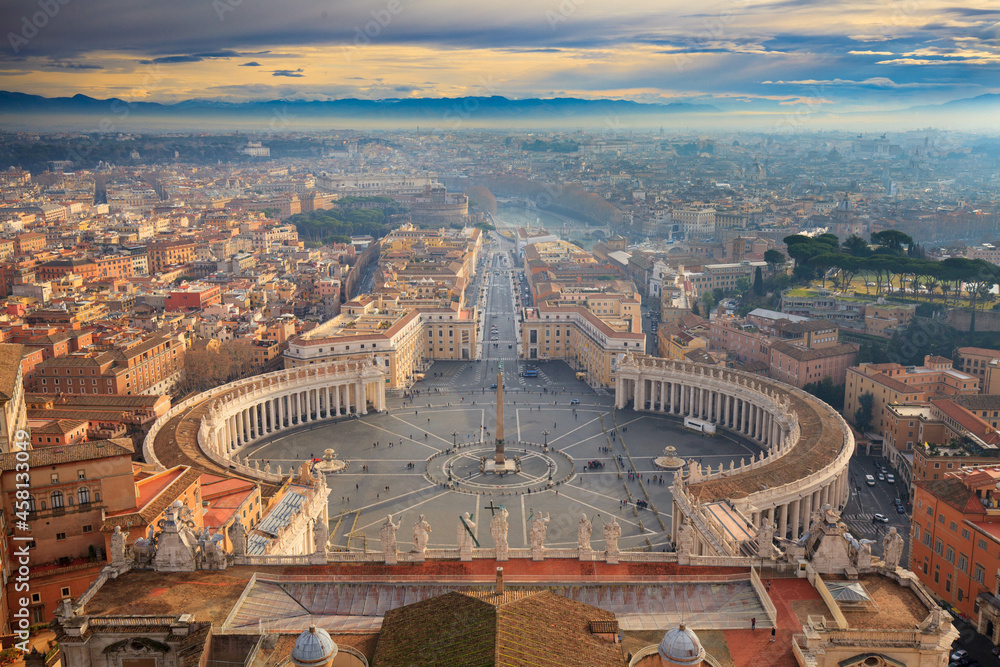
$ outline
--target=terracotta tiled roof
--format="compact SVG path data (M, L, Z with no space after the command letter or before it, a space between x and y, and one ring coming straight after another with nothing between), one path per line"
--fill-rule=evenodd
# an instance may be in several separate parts
M784 341L775 341L771 343L770 348L797 361L804 362L814 361L833 357L852 354L857 352L857 348L850 344L840 344L827 347L811 349L803 348Z
M959 395L951 396L949 399L967 409L972 410L1000 410L1000 395L976 394L967 394L965 395Z
M373 663L383 667L425 665L500 665L585 664L591 667L624 667L626 662L620 646L597 637L591 631L592 623L608 625L616 622L612 613L545 591L530 594L506 593L495 603L490 601L491 594L466 595L456 592L386 612Z
M23 353L24 346L20 344L14 344L4 343L0 345L0 402L8 401L13 397L15 390L15 385Z
M39 428L32 429L32 434L65 434L87 423L87 421L79 420L56 419Z
M977 500L975 504L969 501L974 500L975 493L964 484L962 480L954 477L948 477L937 480L923 480L913 481L914 484L939 500L963 512L972 510L976 513L985 514L985 510ZM978 512L976 507L978 503Z
M31 450L31 460L32 466L37 468L65 463L120 456L131 456L134 452L134 446L129 438L116 438L115 439L103 440L56 447L45 447ZM17 463L15 453L0 454L0 470L14 470Z

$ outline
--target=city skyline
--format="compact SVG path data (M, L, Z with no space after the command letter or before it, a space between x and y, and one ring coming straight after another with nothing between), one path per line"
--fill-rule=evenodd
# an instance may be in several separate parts
M1000 10L986 3L921 2L857 3L725 1L694 12L679 3L633 3L628 9L581 0L477 6L472 10L441 0L425 4L402 0L346 3L326 8L303 2L284 3L279 12L248 0L186 0L166 6L127 8L118 0L84 4L18 0L6 12L0 89L50 97L86 96L168 104L189 100L226 101L443 98L470 97L617 99L656 104L689 103L712 106L722 117L773 125L775 117L809 114L817 122L846 127L884 113L887 125L918 122L929 115L921 108L984 96L977 102L993 108L1000 54Z

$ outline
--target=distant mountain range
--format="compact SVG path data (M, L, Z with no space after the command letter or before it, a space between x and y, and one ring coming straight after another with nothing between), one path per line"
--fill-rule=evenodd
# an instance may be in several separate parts
M1000 94L986 94L939 104L887 110L855 111L816 110L803 116L790 107L778 110L765 106L772 102L735 106L721 100L719 106L686 102L646 103L623 100L564 98L512 99L500 96L447 98L347 99L319 101L280 100L234 102L193 99L170 104L116 99L97 99L83 95L53 98L0 90L0 123L6 129L110 131L201 129L282 132L331 128L369 128L416 127L445 131L478 127L509 128L584 128L609 131L674 124L689 127L758 127L788 130L783 121L790 113L794 121L790 127L828 126L881 128L929 123L950 127L996 128L993 120L1000 112Z
M591 100L575 98L531 99L511 99L500 96L447 98L416 98L369 100L352 98L324 101L280 100L233 102L202 100L188 100L172 104L149 102L128 102L115 98L101 100L82 95L52 98L15 92L0 91L0 115L109 116L113 118L132 116L152 119L170 117L188 118L301 119L338 119L425 120L443 125L458 124L466 120L485 120L550 119L604 116L608 117L686 113L718 113L718 108L710 105L683 103L651 104L620 100Z

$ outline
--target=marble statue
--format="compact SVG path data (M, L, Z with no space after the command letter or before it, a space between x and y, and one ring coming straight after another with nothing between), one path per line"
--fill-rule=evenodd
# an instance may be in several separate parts
M694 547L694 530L689 517L685 517L678 531L678 536L676 550L680 554L690 555L693 551Z
M470 549L474 546L473 535L477 524L472 519L470 513L464 512L459 520L457 530L457 541L459 549Z
M415 553L423 554L426 550L430 532L432 532L429 523L424 519L424 515L420 514L413 527L413 536L414 546L412 551Z
M149 526L148 537L137 539L132 546L132 553L134 565L141 568L150 567L155 556L156 546L155 527Z
M116 525L112 534L110 541L110 548L111 564L116 567L124 565L126 561L125 548L125 535L121 532L121 527Z
M73 606L71 598L63 598L57 608L54 615L63 620L70 619L76 615L76 611Z
M544 549L544 542L547 531L547 525L550 521L550 517L547 513L543 517L541 513L534 518L532 523L530 539L531 539L531 549L538 551Z
M616 519L613 517L611 523L605 523L603 527L603 534L606 546L606 553L610 555L619 553L618 541L622 533L621 528Z
M592 523L588 518L586 513L581 513L581 518L578 524L578 547L580 551L588 552L592 551L590 542L593 528Z
M397 549L396 532L400 526L392 522L392 514L386 516L386 521L382 524L380 534L381 545L383 553L388 558L390 553L394 559Z
M509 511L503 506L500 511L492 518L490 529L496 550L496 560L504 561L508 559L508 533L509 525L508 521Z
M319 517L315 522L313 530L314 540L314 554L326 554L327 548L327 544L329 537L329 527L326 521Z
M246 556L247 536L246 530L241 521L241 518L238 513L234 521L229 527L227 532L232 546L232 553L236 556Z
M758 556L769 558L773 555L773 546L774 526L770 521L764 520L757 533L757 546Z
M223 538L222 533L218 533L203 543L203 552L208 569L224 569L226 564L226 557L221 545Z
M901 535L897 531L895 527L891 527L883 539L883 559L887 568L892 572L898 567L904 545L904 541Z

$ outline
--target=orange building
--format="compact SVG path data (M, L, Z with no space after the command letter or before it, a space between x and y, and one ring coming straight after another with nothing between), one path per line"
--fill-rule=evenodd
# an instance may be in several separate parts
M104 513L134 506L135 498L131 458L135 449L127 438L55 447L44 447L31 450L30 486L28 522L30 530L5 533L9 552L27 544L31 561L29 601L32 623L48 622L62 597L76 597L83 593L103 567L106 547L101 528ZM16 453L0 454L0 495L5 516L15 516L18 486ZM7 580L7 597L10 605L26 596L24 592L15 592L16 577ZM15 536L31 535L31 542L14 541Z
M994 576L1000 568L1000 492L996 488L1000 478L1000 467L978 467L947 473L942 479L914 481L913 517L911 524L911 559L910 568L937 597L954 606L967 617L976 619L984 602L990 606L994 605L990 598L999 594L1000 581Z

